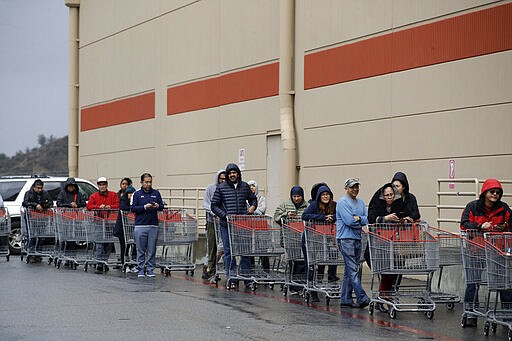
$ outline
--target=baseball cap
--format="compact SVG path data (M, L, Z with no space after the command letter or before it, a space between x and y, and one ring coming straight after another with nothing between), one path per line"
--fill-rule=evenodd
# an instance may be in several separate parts
M98 184L102 182L107 182L108 184L107 178L105 177L99 177L97 180L97 182Z
M360 183L358 178L348 178L345 182L345 188L350 188L357 184L361 184Z

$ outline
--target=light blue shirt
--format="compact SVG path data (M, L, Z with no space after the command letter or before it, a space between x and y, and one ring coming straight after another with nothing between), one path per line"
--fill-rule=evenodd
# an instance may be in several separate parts
M364 201L356 197L355 201L351 199L347 194L337 201L336 213L337 239L352 239L361 240L361 230L363 226L368 224L368 214ZM362 221L356 221L353 216L359 216Z

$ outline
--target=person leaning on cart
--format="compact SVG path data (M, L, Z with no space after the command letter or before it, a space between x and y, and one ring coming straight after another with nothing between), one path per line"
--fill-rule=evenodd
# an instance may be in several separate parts
M276 209L273 218L278 225L282 225L282 219L301 219L303 212L308 208L308 202L304 198L304 191L302 187L297 184L290 189L290 198L279 205ZM293 276L300 275L304 275L306 270L304 261L293 261L289 260L289 267ZM298 294L301 288L296 286L290 286L290 294ZM281 244L283 247L283 240L281 240ZM280 238L283 238L282 234Z
M368 224L368 214L364 203L361 199L356 197L359 193L359 179L353 178L349 178L345 182L346 195L341 198L337 204L336 211L337 239L339 248L342 253L345 265L340 301L340 306L356 307L363 308L369 305L370 300L363 288L358 275L359 265L359 260L362 252L361 237L362 227ZM353 304L352 292L354 291L356 295L357 304Z
M57 207L72 208L82 208L86 206L86 201L83 196L80 192L78 187L74 178L68 177L63 187L59 193L57 199ZM61 248L65 247L67 251L68 250L75 250L81 247L75 242L70 242L65 245L60 245ZM67 260L64 264L65 267L69 267L71 265L71 261ZM83 245L82 247L87 247L87 245Z
M335 223L336 217L336 203L334 200L334 195L328 186L324 183L315 189L312 194L316 193L315 200L311 201L309 205L302 214L302 219L307 222L310 221L314 221L328 223ZM301 241L308 281L312 283L314 279L319 282L322 282L325 270L325 265L317 265L317 269L316 278L314 278L314 268L308 261L306 244L305 233L302 233ZM336 282L340 279L337 275L337 265L328 265L328 282ZM319 302L318 292L312 290L311 295L311 302Z
M501 183L495 179L488 179L483 183L479 199L469 202L466 206L461 217L461 230L475 230L483 232L500 232L509 231L512 224L512 214L509 206L501 200L503 193L503 189ZM466 286L464 301L469 308L474 304L478 305L478 285L473 283ZM500 298L503 309L512 309L512 291L507 291L500 291ZM465 325L471 327L477 327L477 317L469 317Z
M369 204L368 211L368 222L371 224L378 224L382 223L391 224L396 224L400 223L401 212L403 212L403 201L396 187L391 183L387 183L376 191ZM394 285L398 279L398 275L390 274L382 274L380 277L380 283L379 287L380 295L384 296L392 291ZM371 269L371 266L369 250L369 246L366 246L364 258ZM381 303L377 303L376 308L382 312L388 312L387 308Z
M32 209L38 212L42 212L53 207L53 202L48 192L43 189L44 184L42 180L36 179L33 184L30 190L26 192L22 204L23 207ZM36 241L35 239L30 239L28 246L29 250L33 248ZM31 262L41 262L43 258L37 256L33 258L32 257ZM45 240L39 240L38 243L40 244L44 244Z
M247 183L243 181L240 169L235 163L229 163L226 168L227 181L219 184L216 189L211 202L211 210L220 220L220 229L224 252L224 260L226 275L226 288L233 289L237 287L237 283L229 277L231 272L235 270L236 264L236 260L231 258L231 252L227 222L227 215L238 215L253 214L257 207L258 200ZM241 273L247 273L250 269L250 258L246 256L242 256L240 262ZM246 287L250 284L246 281ZM249 202L249 208L246 206Z
M119 201L116 193L108 190L108 180L104 177L100 177L97 179L97 183L99 190L91 195L86 205L87 210L102 210L119 209ZM114 243L98 243L96 246L95 255L97 259L108 260ZM101 263L97 265L96 272L98 274L102 274L106 269Z
M155 277L154 270L156 265L155 258L157 240L159 223L158 218L158 211L164 210L164 205L159 191L152 188L152 175L144 172L141 176L141 188L134 193L132 197L131 211L135 213L134 230L134 234L137 252L138 277Z

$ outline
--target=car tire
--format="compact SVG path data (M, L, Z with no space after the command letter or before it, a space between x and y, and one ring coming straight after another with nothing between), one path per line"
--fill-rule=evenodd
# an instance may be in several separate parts
M11 232L9 236L9 246L10 254L13 255L19 255L21 252L22 235L21 234L21 227L19 222L12 222L11 225Z

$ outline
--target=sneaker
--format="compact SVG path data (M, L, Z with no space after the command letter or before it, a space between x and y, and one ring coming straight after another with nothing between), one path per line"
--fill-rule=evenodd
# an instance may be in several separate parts
M331 277L330 275L328 278L328 282L331 283L339 281L341 279L337 276L335 275Z
M475 317L468 317L466 323L465 327L475 327L476 329L477 325L477 318Z
M148 270L146 274L147 277L155 277L155 273L151 270Z
M139 271L137 267L134 267L129 270L133 273L138 273Z
M378 302L376 305L376 309L380 312L384 313L388 313L389 311L383 303Z
M143 270L139 270L138 273L138 277L141 278L139 277L144 277L145 275Z
M362 309L368 306L370 302L370 299L366 299L366 300L361 303L360 303L358 307L361 309Z
M311 292L310 301L311 302L316 303L320 301L318 295L318 293L316 292Z

